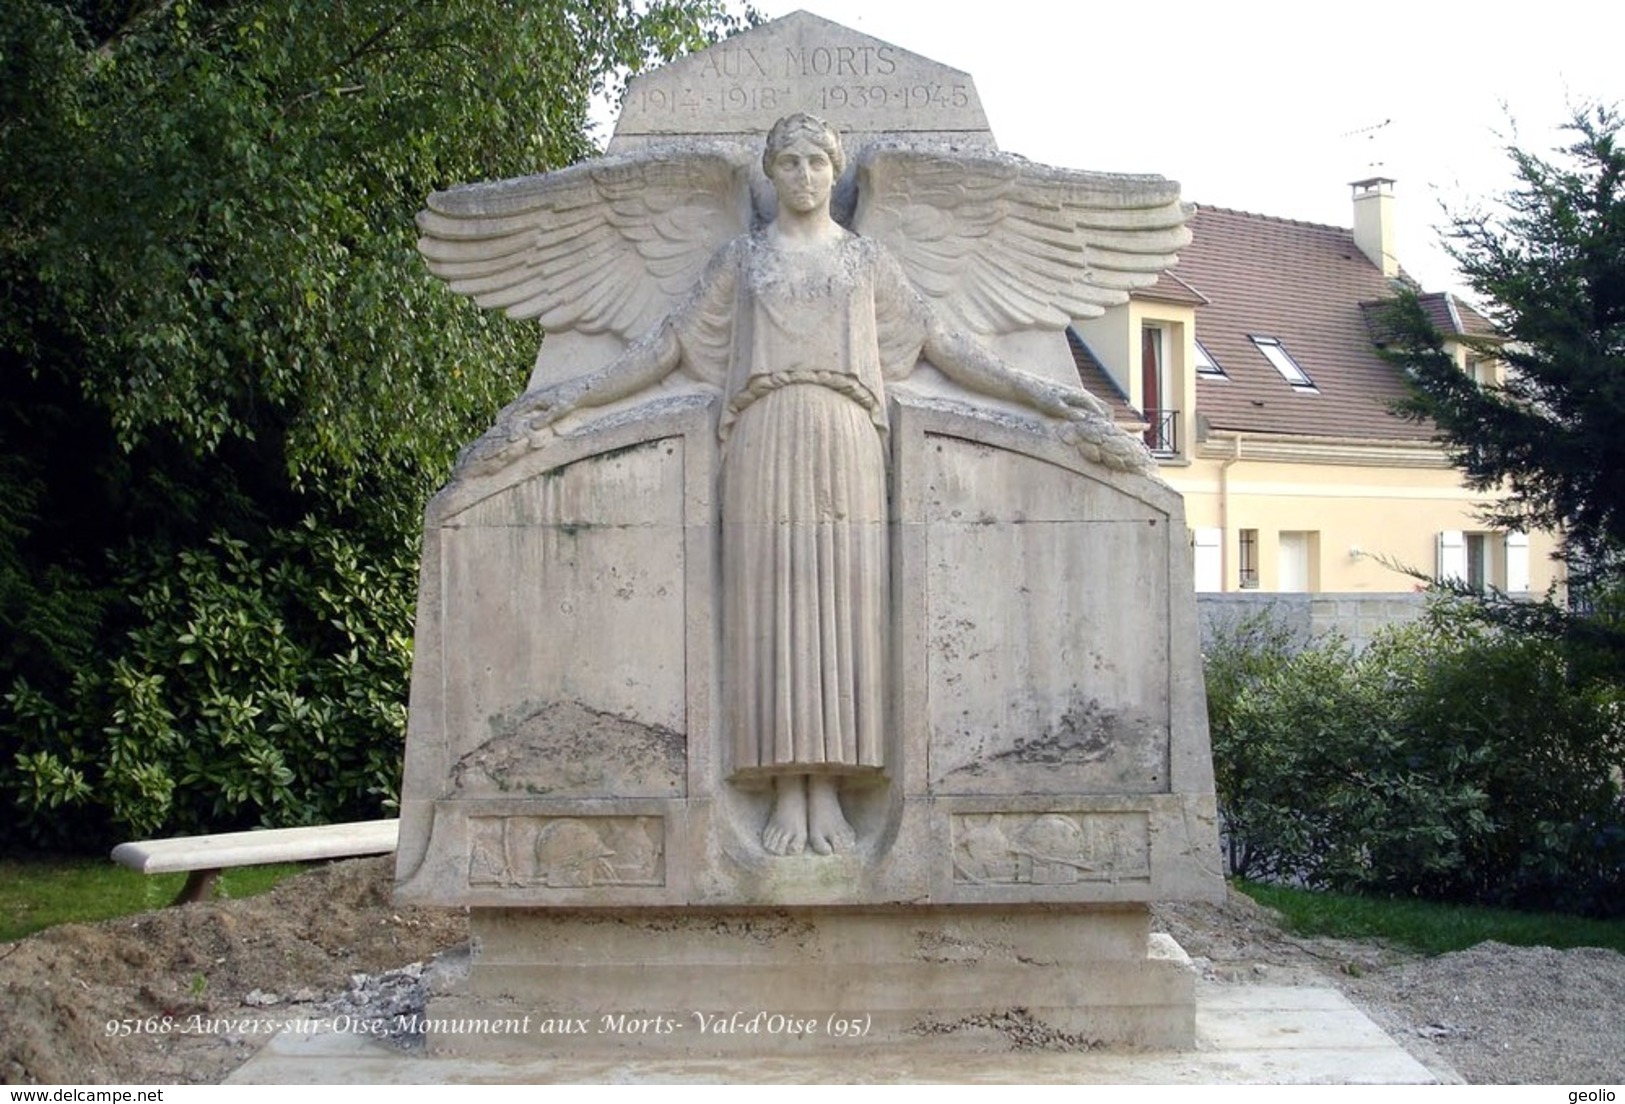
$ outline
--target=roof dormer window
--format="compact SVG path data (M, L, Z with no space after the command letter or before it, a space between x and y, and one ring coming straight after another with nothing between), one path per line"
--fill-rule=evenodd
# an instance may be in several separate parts
M1249 335L1254 344L1284 379L1297 391L1308 393L1318 393L1318 388L1285 348L1279 339L1262 335Z
M1195 357L1196 371L1199 378L1225 380L1229 378L1222 368L1200 342L1195 341Z

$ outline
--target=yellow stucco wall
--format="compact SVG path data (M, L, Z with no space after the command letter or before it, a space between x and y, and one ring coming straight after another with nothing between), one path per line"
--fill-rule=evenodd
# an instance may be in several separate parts
M1241 436L1239 451L1235 439L1195 442L1198 402L1195 365L1196 313L1192 306L1138 297L1077 328L1137 408L1143 408L1140 335L1147 324L1163 329L1165 407L1178 410L1178 456L1162 462L1160 475L1185 497L1188 526L1193 530L1219 530L1220 590L1240 590L1238 533L1256 531L1257 590L1282 591L1281 533L1308 534L1309 562L1305 587L1311 591L1387 593L1410 591L1420 584L1400 567L1432 573L1438 569L1440 533L1485 534L1487 581L1504 588L1508 578L1503 533L1492 533L1478 515L1487 498L1467 490L1436 448L1422 443L1341 442ZM1528 535L1528 593L1542 595L1563 573L1551 556L1555 544L1549 533ZM1458 361L1466 364L1466 351L1456 347Z
M1147 324L1163 329L1164 373L1168 386L1162 406L1180 411L1179 441L1188 441L1196 399L1194 365L1195 318L1193 307L1133 298L1127 305L1109 310L1103 317L1074 324L1098 359L1128 395L1129 403L1137 409L1144 408L1141 332Z
M1240 590L1238 536L1242 530L1256 530L1258 590L1282 590L1281 532L1312 533L1309 590L1344 592L1391 592L1411 590L1418 582L1397 569L1402 565L1430 573L1436 570L1440 532L1488 533L1477 512L1487 500L1462 488L1458 473L1452 468L1413 468L1246 459L1247 441L1242 440L1240 461L1195 458L1188 466L1165 465L1160 474L1184 496L1189 527L1221 530L1222 590ZM1529 535L1528 565L1530 592L1540 595L1559 577L1560 569L1549 557L1555 545L1547 533ZM1502 533L1489 537L1491 582L1506 585Z

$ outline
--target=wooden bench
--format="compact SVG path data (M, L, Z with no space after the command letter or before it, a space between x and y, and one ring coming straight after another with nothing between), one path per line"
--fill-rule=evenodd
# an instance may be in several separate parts
M397 845L399 820L391 819L307 827L260 830L121 843L111 851L114 862L146 874L187 872L188 879L172 904L204 900L221 871L231 867L340 858L393 852Z

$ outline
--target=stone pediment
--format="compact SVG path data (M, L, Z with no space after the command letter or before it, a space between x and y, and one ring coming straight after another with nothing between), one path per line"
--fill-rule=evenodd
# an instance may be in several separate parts
M839 120L843 134L861 146L867 136L896 135L985 149L996 148L971 75L800 10L631 80L608 152L625 152L652 141L765 134L777 119L799 111Z

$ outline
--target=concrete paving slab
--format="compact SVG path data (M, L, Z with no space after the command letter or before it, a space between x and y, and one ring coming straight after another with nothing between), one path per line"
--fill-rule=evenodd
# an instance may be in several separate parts
M1335 1009L1321 1009L1294 1007L1261 1008L1249 1010L1243 1015L1234 1010L1198 1012L1198 1035L1220 1050L1268 1050L1388 1048L1393 1042L1363 1014L1350 1005Z
M402 1052L360 1031L281 1032L227 1080L235 1084L475 1084L780 1083L1195 1084L1429 1084L1462 1082L1454 1069L1425 1066L1399 1046L1338 992L1327 988L1222 985L1205 981L1197 986L1197 1050L1180 1052L1037 1052L972 1053L879 1051L872 1048L742 1059L573 1058L542 1055L501 1059L440 1059ZM551 1040L535 1040L538 1050Z

